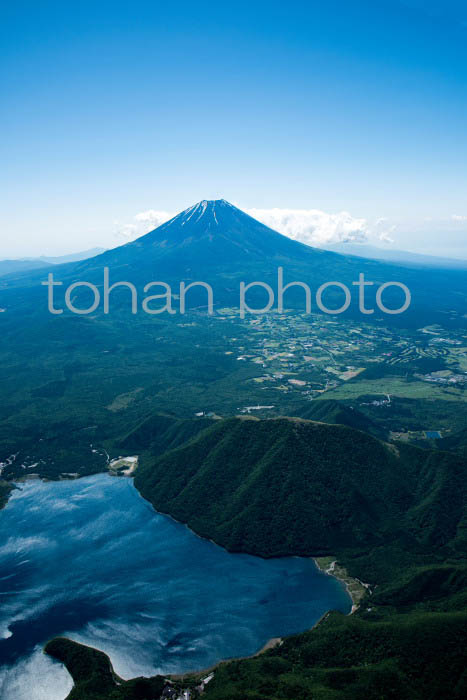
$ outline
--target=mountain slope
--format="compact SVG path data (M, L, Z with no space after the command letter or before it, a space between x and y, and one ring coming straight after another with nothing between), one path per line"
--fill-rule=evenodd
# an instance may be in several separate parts
M322 424L298 419L278 419L264 420L232 418L215 424L186 445L144 463L136 474L135 485L155 507L186 523L202 536L209 537L231 550L267 556L329 554L349 547L380 546L394 540L418 551L433 546L466 548L464 539L456 540L458 527L464 517L466 488L464 484L466 466L462 459L445 453L431 453L404 445L390 445L363 433L343 426Z
M153 455L158 455L178 447L195 437L203 430L213 425L214 420L207 418L191 419L179 419L175 417L162 414L156 414L145 419L117 442L119 449L127 451L149 451Z
M386 431L359 410L348 406L336 400L328 399L321 399L318 401L313 401L300 413L300 417L309 420L324 422L325 423L345 425L352 428L366 432L381 438L385 437Z
M100 247L96 247L84 251L58 256L40 256L38 260L48 264L51 263L55 265L63 264L80 261L92 258L105 252L106 249Z
M74 687L65 700L105 700L109 698L113 700L153 700L160 697L166 684L163 677L157 676L151 679L139 678L127 681L117 676L107 655L102 652L64 638L56 638L47 643L44 652L65 665L74 682Z
M461 454L467 459L467 428L455 433L448 437L444 438L439 441L439 447L444 450L453 451L457 452Z
M366 272L368 278L380 283L395 279L418 288L422 279L429 289L429 280L433 281L433 270L397 266L397 264L354 257L308 246L272 230L225 200L209 200L204 200L182 212L154 230L132 242L77 265L73 273L92 275L106 265L116 273L136 274L136 280L144 270L150 270L153 275L145 280L175 277L179 279L206 276L205 281L211 283L217 274L230 279L232 275L242 275L251 271L265 275L265 281L271 281L271 273L277 274L277 266L283 266L287 278L287 271L299 275L298 280L317 286L332 279L350 284L357 279L360 272ZM436 271L440 284L452 283L462 289L461 280L466 281L466 271ZM291 299L298 298L303 306L303 292L295 289L289 293Z
M330 550L353 574L372 585L359 610L352 617L329 612L315 629L284 639L280 645L254 658L220 664L205 691L206 700L283 700L289 698L327 700L425 700L464 699L467 688L467 631L466 494L466 461L446 453L425 451L402 444L390 445L350 428L295 419L258 420L249 418L218 421L185 445L158 457L147 457L136 473L135 484L157 509L172 515L228 548L268 556L280 554L313 554ZM46 652L66 663L76 683L72 698L91 687L99 700L110 700L128 688L115 689L109 679L109 662L101 653L61 638L47 645ZM149 422L130 435L142 448L159 442ZM145 692L157 687L158 677L146 681ZM155 433L163 435L169 424L159 424ZM196 686L201 674L183 682Z
M40 269L47 267L47 263L38 259L24 260L14 260L16 259L9 260L0 260L0 277L3 277L7 275L20 273Z
M292 261L311 260L316 258L323 260L337 258L336 254L312 248L292 240L271 229L224 200L203 200L174 217L154 230L119 248L108 251L101 256L98 263L116 267L137 262L144 265L146 260L156 263L160 261L164 265L164 269L189 272L193 270L215 268L231 268L236 264L245 265L253 260L262 261L269 260L277 265ZM92 267L88 264L79 267L83 270Z
M466 612L450 613L414 613L407 615L394 614L388 618L368 615L366 619L359 616L346 617L331 613L316 628L302 635L285 639L282 646L273 650L263 657L220 665L204 696L205 700L282 700L287 697L307 700L430 700L464 700L467 689L467 674L465 670L467 662L467 616Z
M325 245L325 249L345 255L352 255L363 258L388 261L402 265L415 265L441 269L453 268L454 269L467 269L467 260L461 259L442 257L417 253L389 248L381 248L376 246L347 242L342 243Z
M441 313L443 323L460 323L467 299L467 272L463 270L434 270L348 256L307 246L274 231L224 200L203 200L137 240L87 260L52 268L56 279L66 286L75 281L88 282L102 288L104 267L110 269L110 284L127 280L135 285L143 297L143 286L155 280L178 286L180 282L203 281L213 286L215 306L239 306L239 282L263 281L277 291L277 267L284 267L284 284L295 281L308 284L312 292L312 309L318 311L314 296L320 285L336 281L347 286L352 291L353 301L347 313L360 316L358 305L358 288L353 285L364 272L366 280L375 284L367 290L368 305L375 307L374 296L378 285L395 280L407 286L412 293L412 306L404 315L385 316L376 310L375 316L364 316L367 321L383 316L386 322L421 325L435 322ZM41 286L46 270L1 279L0 307L25 313L32 308L45 308L46 290ZM285 307L305 309L305 296L302 288L295 286L286 291ZM391 287L385 291L384 301L387 306L399 308L405 299L400 289ZM255 287L249 291L248 301L251 306L261 308L268 299L264 289ZM343 301L343 292L334 286L326 291L326 302L329 308L339 308ZM198 287L191 290L187 307L206 305L206 291ZM113 308L129 307L129 289L118 289L113 294ZM79 303L82 299L85 308L89 306L89 291L81 288L74 293ZM54 290L62 305L65 287Z
M35 258L29 258L5 260L0 260L0 277L8 275L16 275L22 273L27 273L31 271L40 270L46 268L50 269L52 265L57 265L82 261L103 253L106 250L102 248L94 248L89 250L67 255L53 257L43 256Z

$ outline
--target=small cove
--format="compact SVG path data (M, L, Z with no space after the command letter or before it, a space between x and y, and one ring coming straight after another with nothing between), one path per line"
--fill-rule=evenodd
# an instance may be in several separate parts
M320 572L311 559L291 558L268 560L241 554L232 554L192 533L188 528L157 512L140 496L130 479L98 475L74 481L22 483L0 515L0 696L5 700L63 700L72 685L66 670L42 654L42 646L53 636L64 635L107 652L117 673L125 678L160 673L175 673L206 668L222 659L251 655L260 649L270 638L307 630L328 610L336 609L348 614L352 604L341 582Z

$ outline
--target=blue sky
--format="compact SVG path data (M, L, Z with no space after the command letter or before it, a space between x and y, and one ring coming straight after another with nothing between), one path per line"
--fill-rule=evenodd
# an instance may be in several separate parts
M176 3L142 2L17 2L2 6L0 19L1 121L1 231L0 257L68 252L96 245L117 245L135 224L135 215L150 210L173 213L201 199L223 197L247 209L317 211L333 217L345 211L374 243L381 235L399 248L466 257L467 217L467 7L464 2L423 0L299 2Z

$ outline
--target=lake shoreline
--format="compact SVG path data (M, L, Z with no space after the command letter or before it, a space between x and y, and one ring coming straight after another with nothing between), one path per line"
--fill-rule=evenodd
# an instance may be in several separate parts
M325 574L333 577L340 581L345 587L352 602L352 608L349 614L351 615L359 609L361 602L367 593L371 593L370 585L362 582L358 579L350 576L347 571L342 565L338 564L337 560L333 557L314 557L313 560L320 571Z
M11 494L16 488L14 484L10 482L6 481L0 479L0 511L6 506L9 500Z
M255 657L279 646L287 637L310 629L321 620L323 611L337 609L347 612L350 606L347 593L326 582L309 556L293 556L281 564L279 556L271 566L272 580L277 582L277 601L273 595L263 600L261 581L269 579L262 567L270 558L238 552L234 554L215 542L209 541L169 515L155 510L153 505L134 487L132 478L110 478L109 473L103 472L76 479L45 480L28 476L16 484L15 494L2 514L3 527L11 529L15 523L20 527L13 527L21 545L30 548L37 556L37 576L41 575L40 562L48 556L47 547L62 546L66 552L70 548L83 554L88 551L84 544L88 538L83 536L89 532L93 545L90 551L95 552L95 540L103 554L100 559L107 580L115 581L113 558L104 555L115 550L115 540L119 541L119 551L128 539L129 555L134 556L133 576L142 562L147 569L147 554L141 555L147 538L152 544L158 539L148 535L148 526L170 534L176 547L185 547L190 552L197 548L196 541L200 542L198 555L193 559L188 570L189 576L196 576L199 569L203 582L211 566L202 564L204 560L209 563L217 551L221 559L218 571L223 574L226 554L241 574L237 579L244 582L239 588L243 596L246 585L252 601L252 615L257 610L262 611L258 604L270 605L268 615L261 614L267 622L252 639L257 643L214 645L211 655L199 654L180 657L181 664L165 664L165 651L161 648L160 663L147 667L145 674L152 675L158 668L165 669L165 676L185 677L203 673L205 669L217 668L221 663ZM108 654L116 666L116 673L129 680L145 672L138 669L133 673L133 666L140 666L135 651L138 647L124 644L125 634L122 628L121 653L114 655L114 646L94 637L97 642L96 650ZM288 623L282 611L283 607L278 601L286 599L288 576L297 575L297 580L306 608L301 609L297 617L293 612ZM224 576L216 588L227 595L229 611L236 588L230 583L221 586L230 578ZM181 634L191 633L195 629L191 623L187 631L175 626L162 630L169 641ZM144 611L153 597L155 575L140 580L147 583ZM229 626L220 618L219 629L226 640L236 637ZM32 525L43 546L37 550L28 540ZM115 532L108 538L109 514L113 512L111 504L115 504ZM177 575L174 580L175 592L185 588L186 575ZM201 600L211 599L209 581L197 596ZM63 605L70 606L69 600L74 601L74 588L66 586L69 593ZM48 516L49 510L60 525L60 531L50 527L52 522ZM65 583L70 577L70 583L76 579L66 567L63 572ZM18 635L16 655L22 653L22 638ZM133 547L136 532L144 545ZM46 627L48 620L45 615L43 624L46 634L56 630ZM93 645L92 637L84 636L79 641ZM159 562L159 544L155 550L154 562ZM61 572L56 588L62 590L63 582ZM115 596L123 596L124 586L116 590ZM204 614L199 621L201 631L205 625ZM101 515L106 515L101 525L95 528ZM25 522L25 512L31 521L31 527ZM72 533L72 541L64 535L65 531ZM35 558L31 555L30 567L34 567ZM239 630L245 628L240 616ZM7 645L14 646L15 640L10 640ZM12 568L17 566L16 560L12 560ZM255 578L248 584L253 572ZM283 616L286 624L279 622ZM140 520L145 529L140 529ZM116 558L115 567L120 567ZM250 588L253 584L259 591ZM124 541L120 540L120 529ZM192 539L187 542L188 533ZM5 647L5 653L12 651ZM152 634L148 625L148 635Z

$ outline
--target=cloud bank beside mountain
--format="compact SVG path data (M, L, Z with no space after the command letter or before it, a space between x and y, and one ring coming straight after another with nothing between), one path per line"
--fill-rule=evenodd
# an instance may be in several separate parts
M346 211L332 214L316 209L286 209L275 208L271 209L248 209L247 213L274 229L295 240L314 246L323 246L330 244L346 242L361 243L374 239L384 240L386 242L393 242L389 235L391 230L381 230L386 219L379 219L373 226L364 218L356 218Z
M345 211L333 214L316 209L283 209L279 208L263 209L252 208L244 210L251 216L273 229L293 239L312 246L323 247L330 244L349 242L355 243L380 242L390 244L395 243L391 236L394 227L388 226L386 219L381 218L371 224L367 219L354 217L349 213ZM150 209L136 214L131 223L123 224L115 222L116 234L119 239L133 240L159 226L176 215L167 211Z

